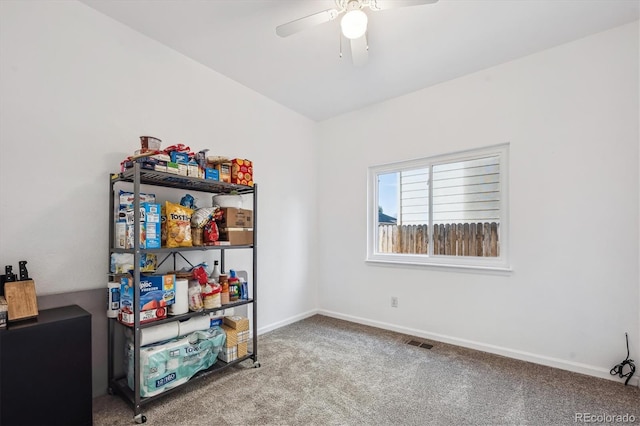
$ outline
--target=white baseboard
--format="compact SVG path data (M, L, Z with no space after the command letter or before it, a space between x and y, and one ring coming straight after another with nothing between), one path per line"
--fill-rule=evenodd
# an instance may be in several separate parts
M265 326L258 328L258 335L274 330L279 328L299 321L317 314L320 312L316 309L314 309L288 318Z
M320 309L315 312L327 316L352 322L398 332L409 335L459 346L499 355L511 358L583 374L614 381L621 381L620 377L611 375L609 369L564 360L488 344L449 336L391 324L379 321L371 320L341 313ZM640 387L640 376L634 375L629 382L629 385Z

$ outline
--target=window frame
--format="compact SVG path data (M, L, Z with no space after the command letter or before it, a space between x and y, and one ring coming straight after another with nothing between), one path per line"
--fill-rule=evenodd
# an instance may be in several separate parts
M466 269L493 271L511 271L509 255L509 142L496 145L421 158L370 166L367 172L367 243L366 262L405 265L429 266L441 268ZM433 255L433 188L431 183L433 176L433 166L440 164L468 160L499 155L500 170L500 255L496 257ZM419 168L429 168L429 194L428 198L429 208L429 251L427 255L420 254L378 253L378 209L379 205L378 190L378 175L383 174L411 170Z

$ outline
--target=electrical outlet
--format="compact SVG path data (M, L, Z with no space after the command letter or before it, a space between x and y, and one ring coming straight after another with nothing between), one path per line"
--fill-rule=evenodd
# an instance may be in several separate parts
M391 307L396 308L398 307L398 297L392 296L391 299Z

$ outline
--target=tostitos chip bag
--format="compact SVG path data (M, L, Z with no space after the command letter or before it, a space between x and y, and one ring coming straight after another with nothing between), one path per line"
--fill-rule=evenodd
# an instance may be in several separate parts
M193 209L174 203L167 201L166 204L166 226L167 238L166 247L172 248L175 247L188 247L192 246L191 224L191 218L193 213Z

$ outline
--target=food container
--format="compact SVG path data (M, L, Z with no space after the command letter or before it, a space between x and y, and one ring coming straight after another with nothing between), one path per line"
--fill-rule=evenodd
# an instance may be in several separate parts
M218 206L223 208L227 208L231 207L240 209L242 207L243 199L241 195L234 195L230 194L226 195L221 194L219 195L214 195L212 198L212 202L214 206Z
M161 144L161 140L157 138L149 136L140 136L142 152L151 151L159 151L160 149Z

